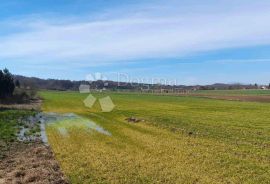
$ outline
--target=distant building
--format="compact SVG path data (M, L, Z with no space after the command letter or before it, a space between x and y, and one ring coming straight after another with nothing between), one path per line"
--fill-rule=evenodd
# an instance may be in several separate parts
M261 86L262 91L263 90L267 90L268 88L265 86Z

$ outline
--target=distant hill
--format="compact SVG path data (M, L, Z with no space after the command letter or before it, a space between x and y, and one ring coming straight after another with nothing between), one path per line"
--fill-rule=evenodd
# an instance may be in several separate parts
M172 86L168 85L154 84L130 83L110 81L93 81L89 83L88 81L74 81L68 80L46 79L42 79L34 77L27 77L18 75L14 75L14 79L20 82L21 87L26 88L44 89L49 90L65 90L78 91L81 84L86 84L90 85L91 89L96 89L119 90L143 91L152 90L165 90L168 92L171 90L180 90L178 91L185 90L212 90L217 89L215 90L228 89L256 89L259 87L254 85L234 84L228 84L218 83L210 85L197 85L193 86L177 85Z
M76 81L64 80L46 79L42 79L34 77L28 77L17 75L16 76L15 74L14 79L19 81L21 86L25 88L35 88L39 89L58 90L77 90L82 81Z

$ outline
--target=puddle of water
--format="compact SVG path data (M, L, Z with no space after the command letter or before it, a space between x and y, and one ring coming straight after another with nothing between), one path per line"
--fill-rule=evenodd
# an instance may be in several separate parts
M87 122L87 125L86 126L91 129L95 130L100 133L110 136L111 136L111 133L105 130L104 129L93 122Z
M52 126L56 128L62 136L68 136L68 129L73 128L79 128L92 130L105 135L110 136L111 136L111 133L106 130L102 127L98 125L94 122L86 118L84 118L72 113L65 114L49 113L41 113L37 115L41 124L41 138L45 144L49 141L48 140L45 129L45 125Z
M48 143L48 140L45 127L45 122L43 122L45 121L41 122L40 126L41 134L40 136L42 141L45 143Z
M39 119L38 116L30 116L30 117L18 120L21 124L19 128L19 132L17 134L17 139L20 141L38 141L42 140L41 137L40 132L38 131L39 125L40 127L40 128L44 130L45 132L45 128L46 127L42 128L42 125L38 124L39 123ZM41 130L41 134L44 134L43 130L42 132Z
M21 141L26 141L27 139L25 135L25 131L26 132L30 129L22 127L21 128L21 129L18 135L18 139Z
M59 133L63 136L67 136L68 134L68 130L67 132L66 128L60 127L58 129Z

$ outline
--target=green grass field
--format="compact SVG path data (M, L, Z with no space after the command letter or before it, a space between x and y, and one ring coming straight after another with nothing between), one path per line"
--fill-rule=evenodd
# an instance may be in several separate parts
M196 94L213 95L250 95L254 96L263 95L270 95L270 90L251 89L249 90L201 90L193 91L192 93Z
M155 95L129 94L119 94L115 93L107 94L92 94L97 98L109 95L117 107L111 112L105 114L97 103L90 109L84 106L83 101L88 95L74 92L55 92L43 91L39 94L44 98L42 110L48 112L68 113L72 112L94 121L112 134L111 136L77 127L67 127L69 135L64 137L54 126L47 126L47 132L49 141L64 172L68 176L72 183L216 183L269 183L270 177L270 103L241 102L209 99L193 97L159 96ZM132 116L145 120L136 124L125 122L127 118Z

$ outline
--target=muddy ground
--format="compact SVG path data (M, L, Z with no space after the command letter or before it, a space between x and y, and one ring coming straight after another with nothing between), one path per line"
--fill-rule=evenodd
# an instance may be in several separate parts
M9 150L4 150L5 157L1 160L0 165L0 184L25 184L29 183L42 184L63 184L68 183L66 179L60 169L58 162L54 159L54 155L49 146L46 146L40 142L25 143L21 142L14 142L9 148Z
M64 184L69 183L67 179L61 171L59 164L55 159L54 155L50 147L41 142L41 139L25 139L24 141L20 141L20 136L17 141L7 142L0 139L0 184L26 184L30 183L39 184ZM7 109L26 109L30 110L39 111L40 110L41 100L37 100L27 104L0 105L0 108ZM18 124L24 122L24 124L31 128L30 124L36 124L39 126L38 122L34 122L35 119L29 117L29 119L23 120L18 120ZM35 132L39 134L39 132Z

